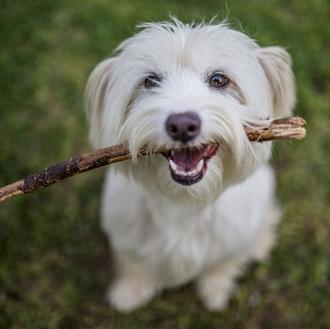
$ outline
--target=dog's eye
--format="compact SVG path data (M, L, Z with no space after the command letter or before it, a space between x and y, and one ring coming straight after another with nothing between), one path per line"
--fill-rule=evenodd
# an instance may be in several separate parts
M158 76L154 74L149 74L144 80L144 84L145 88L149 89L157 87L161 81L161 78Z
M229 82L229 80L227 77L220 73L215 73L210 77L208 82L210 86L215 88L218 89L225 87Z

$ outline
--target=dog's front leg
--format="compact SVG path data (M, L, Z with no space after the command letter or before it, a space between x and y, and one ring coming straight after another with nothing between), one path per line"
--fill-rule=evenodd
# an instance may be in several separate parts
M226 260L215 265L204 271L197 281L197 287L199 295L207 309L211 311L221 311L227 304L235 287L235 280L241 273L248 258L245 256L240 257L238 256Z
M122 312L129 312L140 306L145 304L153 297L156 292L156 282L153 274L150 268L146 262L131 255L121 253L116 255L118 272L113 284L109 291L108 300L113 307Z

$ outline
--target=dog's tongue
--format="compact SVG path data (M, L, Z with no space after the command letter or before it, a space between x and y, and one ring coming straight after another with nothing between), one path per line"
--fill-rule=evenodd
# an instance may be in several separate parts
M175 163L178 166L187 171L195 167L196 167L199 162L203 157L205 153L205 149L190 149L186 148L188 149L172 150L171 154L171 158Z

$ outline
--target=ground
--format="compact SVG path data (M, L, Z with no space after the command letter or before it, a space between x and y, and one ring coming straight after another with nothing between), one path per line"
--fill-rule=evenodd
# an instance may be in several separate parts
M0 14L0 108L1 112L0 147L0 186L11 182L47 165L69 157L76 153L89 150L86 124L82 109L83 90L88 75L95 64L110 54L117 44L132 33L136 24L143 21L166 19L171 13L186 21L196 19L228 16L231 25L246 32L265 46L277 44L286 47L292 55L297 83L298 97L296 112L307 120L308 138L300 142L277 142L273 162L279 178L278 195L285 210L283 220L278 231L278 243L270 259L264 263L251 266L247 274L240 281L240 287L225 311L218 315L205 312L197 298L192 284L163 293L148 305L130 315L122 315L110 309L104 299L106 289L113 272L106 240L99 228L98 221L99 198L104 168L71 179L31 195L16 198L0 205L0 328L144 328L174 328L178 329L209 328L316 328L330 328L330 175L329 171L330 139L330 57L330 3L326 0L302 1L298 0L240 1L187 0L183 1L122 0L50 1L16 1L2 0Z

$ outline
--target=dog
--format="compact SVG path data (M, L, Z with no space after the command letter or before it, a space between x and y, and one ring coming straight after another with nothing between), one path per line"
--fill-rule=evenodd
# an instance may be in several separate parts
M282 214L274 196L275 180L273 171L268 163L271 153L271 142L258 143L249 141L244 131L244 125L266 124L271 119L290 116L295 103L295 86L289 54L281 47L261 47L244 33L231 29L226 23L218 22L186 24L173 17L169 22L148 23L141 25L137 33L120 44L113 57L103 60L92 72L86 87L86 106L90 129L90 139L95 149L126 142L132 155L132 160L115 164L108 170L103 193L101 212L101 224L111 243L117 272L108 294L109 303L118 311L129 312L147 303L160 291L195 280L198 294L206 308L211 311L219 311L226 306L235 287L235 280L250 261L263 260L269 253L275 241L275 228ZM148 152L166 150L159 154L145 157L137 157L142 147Z

